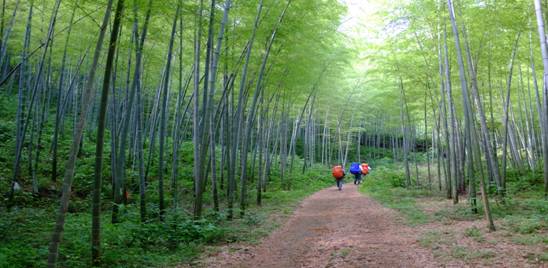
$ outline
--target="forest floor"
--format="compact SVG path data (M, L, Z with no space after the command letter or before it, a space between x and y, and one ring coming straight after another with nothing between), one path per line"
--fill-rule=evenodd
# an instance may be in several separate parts
M362 194L355 185L347 183L341 192L332 187L319 191L302 201L293 214L280 228L256 244L242 243L228 244L207 253L198 261L193 263L191 267L494 267L543 267L546 263L545 254L548 250L546 246L546 232L538 233L533 236L525 236L512 230L506 221L495 222L501 228L496 232L486 233L485 223L481 218L467 219L443 216L449 211L452 216L456 213L449 201L442 198L416 198L416 207L425 217L418 220L397 209L387 208L372 198Z
M202 259L196 266L211 267L405 267L438 267L431 251L419 245L418 235L412 228L401 223L396 212L381 205L374 200L359 193L358 187L350 183L344 186L342 191L338 191L334 186L320 191L312 195L303 201L284 225L257 245L228 245Z
M547 223L542 219L534 217L529 218L518 215L510 215L503 217L495 214L495 225L498 229L494 232L487 232L487 225L481 214L471 218L468 213L461 213L469 210L469 205L464 202L454 205L448 199L433 197L422 197L416 199L416 204L431 220L424 224L414 227L419 236L419 244L423 247L430 249L438 262L471 267L547 267L548 245L548 233L545 227ZM492 204L496 208L501 204Z

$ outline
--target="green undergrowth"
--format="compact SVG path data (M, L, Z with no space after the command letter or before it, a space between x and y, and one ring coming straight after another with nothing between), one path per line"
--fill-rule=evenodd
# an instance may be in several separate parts
M490 244L505 243L528 246L523 253L528 263L541 266L548 261L548 254L538 252L539 247L548 247L548 202L543 197L543 184L541 172L522 172L508 171L507 184L508 191L504 199L496 196L494 186L490 186L490 206L497 230L495 234L487 237L487 227L484 217L484 213L478 186L478 212L474 213L466 196L460 196L460 203L451 206L451 200L447 200L435 187L433 191L423 188L405 188L405 174L402 167L384 159L376 161L377 165L360 188L361 192L375 199L385 206L397 210L403 217L406 224L413 226L434 222L455 226L452 230L434 228L419 235L418 241L421 246L432 250L433 254L441 261L459 259L470 265L479 262L485 265L491 265L491 259L501 252L488 249L471 249L454 242L464 238L471 239L481 247L491 248ZM462 229L458 227L459 222L477 222L483 224ZM420 177L425 178L427 173L423 168L419 167ZM432 202L425 211L424 202ZM415 175L411 184L415 184Z
M529 172L521 174L511 171L508 174L507 186L509 190L503 199L495 195L493 187L490 190L490 203L491 213L495 221L499 231L504 232L507 236L511 236L514 241L520 244L534 244L535 242L547 244L548 239L540 239L539 236L545 235L548 230L548 201L544 200L542 189L542 175L537 172ZM450 220L453 221L471 221L484 219L484 213L480 195L478 192L478 213L473 213L464 196L459 204L441 209L434 213L434 219L442 221Z
M360 187L360 191L372 197L385 206L396 210L404 216L406 223L413 226L428 222L429 218L427 214L422 211L417 204L416 199L418 197L430 196L431 195L427 190L419 189L407 189L403 187L404 183L404 172L391 165L376 166L373 171L365 178L364 183Z
M377 161L378 166L367 176L363 185L359 190L389 207L395 209L405 216L406 222L411 225L426 223L430 221L471 221L483 219L483 208L481 202L481 197L479 193L477 201L478 213L474 213L466 196L460 196L460 203L452 206L442 206L431 215L422 210L420 204L423 198L443 200L444 196L436 190L431 191L425 187L421 188L415 187L405 188L405 174L402 167L382 159ZM503 230L508 230L513 233L520 234L529 234L545 231L548 227L548 201L543 199L542 173L536 172L517 173L513 171L508 171L508 192L503 201L492 193L490 196L491 212L494 218ZM421 177L426 177L424 169L420 167Z
M132 170L127 171L130 195L128 204L120 207L120 223L111 224L112 193L110 162L108 158L104 160L102 198L102 267L162 267L191 262L199 257L206 248L237 242L256 242L280 225L283 219L292 212L301 199L333 183L326 167L314 166L302 173L303 159L295 158L293 172L286 172L283 190L278 167L278 158L274 159L270 179L260 208L255 204L257 167L253 173L249 168L247 211L242 217L238 208L234 212L235 218L228 221L226 206L226 175L223 189L219 189L220 213L212 209L211 187L208 179L203 199L204 205L203 219L194 220L191 214L193 203L193 144L185 140L181 145L179 155L179 175L177 179L179 200L177 209L173 209L172 191L166 186L165 202L168 206L164 222L159 220L158 170L157 161L152 161L146 192L148 221L140 224L139 205L139 189L135 179L139 176ZM71 124L66 124L59 145L59 176L56 182L51 181L51 158L49 151L52 133L54 120L49 120L44 128L41 157L36 169L38 193L32 194L30 173L26 165L22 166L21 183L22 190L15 192L12 211L6 211L7 193L11 179L15 142L13 121L0 120L0 188L2 192L0 199L0 267L46 267L48 248L58 207L64 164L70 148L72 128ZM63 238L60 246L58 267L85 267L90 266L91 206L94 172L95 132L91 131L84 136L83 146L79 156L72 189L73 193L68 210ZM16 106L13 97L0 94L0 118L15 118ZM171 150L168 136L167 160L172 158ZM237 189L235 207L239 207L239 189ZM104 156L110 155L110 146L105 146ZM26 152L22 157L22 163L28 163ZM156 160L159 154L155 151L151 157ZM168 160L166 170L171 170L171 164ZM106 131L106 139L110 140L110 133ZM66 118L67 122L72 122L72 118ZM147 152L149 144L144 144Z
M263 196L263 205L259 208L255 203L255 191L249 191L249 206L244 216L240 216L240 210L235 210L235 218L229 221L223 203L222 212L215 212L210 207L206 207L204 219L193 220L189 213L192 203L185 207L176 210L168 209L164 222L157 220L158 209L152 196L148 208L151 220L144 224L139 222L138 201L121 208L121 223L110 224L110 210L105 210L102 217L102 259L103 267L162 267L191 262L200 256L206 247L215 247L229 243L240 242L255 243L281 224L284 218L291 214L298 202L310 194L331 184L331 179L325 176L326 172L325 168L315 167L304 174L297 168L285 178L291 180L291 190L282 190L278 175L273 173L272 180ZM54 222L57 202L48 205L44 204L16 208L10 212L1 210L0 233L0 267L46 267L48 247ZM89 212L89 200L74 198L71 203L76 206L80 205L87 209L74 209L79 212L68 213L65 226L65 231L60 250L59 267L88 267L90 262L90 243L91 217Z

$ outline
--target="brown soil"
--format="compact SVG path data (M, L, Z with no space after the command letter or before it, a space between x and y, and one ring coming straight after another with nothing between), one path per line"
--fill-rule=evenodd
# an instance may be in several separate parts
M432 254L429 250L420 247L417 242L419 234L415 230L400 223L395 212L382 206L375 201L362 195L357 191L357 187L351 184L346 184L341 192L334 187L317 192L303 201L289 220L279 229L266 238L258 246L242 246L235 250L231 247L227 247L202 261L198 266L209 267L438 267L442 265L436 263Z

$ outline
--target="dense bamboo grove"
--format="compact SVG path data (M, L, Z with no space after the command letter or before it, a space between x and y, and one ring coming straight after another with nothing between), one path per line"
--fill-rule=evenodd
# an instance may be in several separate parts
M0 184L4 196L4 211L16 210L25 205L20 196L24 193L56 205L55 224L50 237L47 266L56 267L71 200L90 199L91 221L91 264L101 266L102 226L131 221L145 223L185 212L198 221L211 211L226 214L226 219L243 218L252 202L260 206L271 185L278 182L282 191L293 191L294 175L338 163L346 167L351 162L387 158L403 165L406 187L442 192L456 204L466 199L474 213L484 213L489 231L496 228L489 209L490 202L507 199L507 172L544 172L544 196L548 197L548 55L544 25L548 7L540 1L386 1L385 10L363 23L372 34L368 40L354 39L341 32L346 8L338 1L256 0L163 1L143 0L44 0L38 1L2 0L0 31L0 93L15 110L5 138L1 139L4 168ZM83 171L84 158L93 158L93 170ZM138 216L128 220L127 207L138 209ZM426 166L427 173L419 175L419 165Z
M316 97L320 92L327 93L327 86L346 69L344 64L352 53L344 46L337 28L344 10L335 0L319 4L287 1L233 1L161 2L149 0L92 2L78 1L3 1L1 56L3 94L16 95L18 99L13 166L6 205L9 210L18 205L14 197L21 189L40 195L40 181L45 169L54 185L62 185L60 203L49 249L48 266L55 267L72 192L79 158L84 144L90 142L96 144L92 201L92 258L94 264L99 264L101 252L101 218L104 202L111 202L111 223L121 222L119 205L128 204L129 192L138 191L141 223L154 216L147 209L147 189L152 181L157 183L158 217L163 220L168 209L183 209L189 205L183 202L179 176L182 166L179 155L181 143L193 141L193 187L191 200L194 218L202 217L204 206L227 211L229 220L236 210L242 217L250 200L249 188L256 188L256 203L261 204L261 193L267 190L272 168L280 169L282 181L288 168L292 170L302 121L306 121L307 137L312 137ZM60 140L70 140L70 150L60 155ZM103 192L107 177L112 189L106 201ZM211 192L212 203L204 204L204 192ZM43 132L50 124L54 126L53 136ZM312 165L318 157L309 156L305 165ZM286 179L282 186L289 190L292 184ZM51 152L51 157L44 157L44 151ZM300 62L296 64L280 64L284 62ZM52 139L46 148L45 139Z
M364 55L370 63L365 69L370 76L364 87L375 94L364 100L379 104L369 108L389 114L388 124L395 126L382 131L387 135L402 137L401 148L406 178L406 185L433 188L435 176L438 180L437 186L456 204L464 196L475 213L481 205L490 230L496 230L489 208L489 193L494 194L497 201L504 202L507 190L507 179L509 171L525 174L532 172L544 173L544 197L548 194L548 175L546 141L547 87L545 82L546 69L541 72L536 69L539 65L546 68L545 5L539 1L517 1L507 2L485 1L449 1L416 1L391 5L389 15L382 19L383 29L376 34L381 41L373 40L366 43ZM417 149L417 141L426 152L427 178L420 182L417 168L415 180L410 152ZM395 109L385 110L386 105Z

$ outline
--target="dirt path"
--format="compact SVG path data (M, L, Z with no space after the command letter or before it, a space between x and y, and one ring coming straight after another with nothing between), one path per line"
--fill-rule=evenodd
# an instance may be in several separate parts
M261 244L251 248L245 248L235 252L231 252L227 249L206 260L203 265L209 267L437 267L441 265L434 263L432 254L428 251L419 247L417 243L417 233L398 222L395 212L382 206L373 200L364 196L357 191L357 187L351 184L346 184L341 192L334 187L319 191L303 201L288 221L279 229L263 240Z

